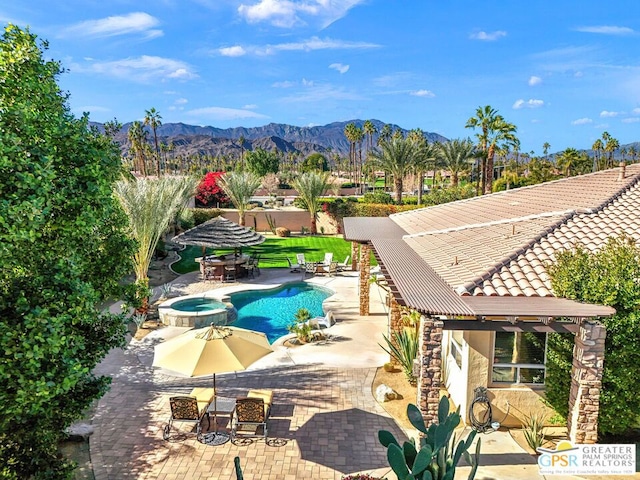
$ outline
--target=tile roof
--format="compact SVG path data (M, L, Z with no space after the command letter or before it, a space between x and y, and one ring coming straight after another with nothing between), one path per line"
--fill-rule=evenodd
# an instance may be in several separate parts
M640 240L640 164L626 166L626 178L619 180L619 168L560 180L433 207L396 214L389 217L408 233L404 238L408 245L454 289L462 295L513 296L553 296L545 265L554 260L555 251L572 248L578 241L593 251L602 246L609 237L625 233Z
M546 268L558 251L574 247L578 242L593 251L605 244L608 238L624 233L640 240L640 164L626 166L626 175L622 179L618 168L416 210L395 214L387 218L345 218L345 239L372 243L393 290L409 305L422 311L435 314L474 315L482 316L494 311L500 315L539 311L563 313L574 311L586 316L611 314L609 307L596 307L575 302L570 306L554 298ZM521 297L501 303L475 297Z

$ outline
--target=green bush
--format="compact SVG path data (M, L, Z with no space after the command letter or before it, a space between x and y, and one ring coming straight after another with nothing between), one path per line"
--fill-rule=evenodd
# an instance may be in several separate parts
M223 212L219 209L215 208L197 208L193 209L188 209L192 211L194 224L199 225L213 218L220 216Z
M195 223L193 209L187 208L183 208L178 216L177 223L178 229L181 231L185 231L195 226Z
M387 204L392 204L394 203L393 199L391 195L385 192L377 191L378 192L367 193L363 195L362 202L364 203Z
M579 245L575 250L557 253L557 262L548 269L555 295L584 302L611 306L616 309L616 315L601 320L606 328L605 356L598 427L599 434L625 434L636 426L640 409L640 397L637 393L637 370L640 363L640 284L640 249L630 237L609 240L605 247L594 254ZM566 415L569 392L567 379L564 383L557 382L560 377L571 378L572 342L563 341L562 337L551 335L547 356L547 374L545 378L547 400L558 413Z

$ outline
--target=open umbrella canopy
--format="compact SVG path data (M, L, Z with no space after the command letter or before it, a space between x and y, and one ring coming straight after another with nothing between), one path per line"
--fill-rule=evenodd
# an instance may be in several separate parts
M205 328L191 330L165 342L155 346L153 366L165 368L191 377L243 370L259 359L273 351L264 333L232 327L219 327L212 325Z
M239 248L253 246L263 243L265 241L265 237L251 229L237 224L220 216L207 221L188 230L172 238L172 242L188 245L196 245L204 247L217 248Z

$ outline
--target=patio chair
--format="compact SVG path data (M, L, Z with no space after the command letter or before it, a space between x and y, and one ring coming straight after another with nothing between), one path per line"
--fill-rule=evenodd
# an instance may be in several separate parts
M296 257L298 265L302 266L306 265L307 262L306 262L304 254L296 254Z
M286 258L290 269L290 272L293 273L300 272L301 265L296 263L294 265L288 257Z
M236 266L226 265L224 267L224 281L231 281L235 282L236 280Z
M171 414L163 430L163 440L169 440L171 429L173 426L174 422L196 423L196 436L200 441L202 438L202 427L201 423L203 418L207 413L209 402L199 402L195 396L177 396L170 398L170 402Z
M333 253L331 252L326 252L322 264L328 267L331 263L333 260Z
M273 392L266 390L251 390L247 397L237 399L232 425L231 437L233 442L240 438L264 437L266 441L268 434L268 429L267 424L270 413Z
M337 267L339 272L345 271L349 265L348 263L350 258L350 255L347 255L344 261L340 263L338 263Z
M328 328L335 324L335 318L332 311L328 311L325 316L321 316L315 317L311 319L306 322L314 329L319 330Z

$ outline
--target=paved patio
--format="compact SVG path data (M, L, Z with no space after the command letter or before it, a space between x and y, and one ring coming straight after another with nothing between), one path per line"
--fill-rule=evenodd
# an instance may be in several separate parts
M169 397L177 393L186 394L195 386L211 386L211 378L180 378L152 367L153 345L185 330L175 327L161 329L139 341L132 341L126 350L112 351L95 373L113 375L112 389L100 400L93 422L95 431L90 440L91 454L96 480L137 479L234 479L233 457L240 456L245 479L340 479L342 475L357 472L388 473L386 451L377 441L377 430L388 429L401 438L406 435L372 397L371 386L377 366L382 365L387 357L377 344L387 324L383 303L378 301L369 317L358 317L357 312L357 280L352 273L335 277L315 277L312 282L325 284L339 293L324 305L334 311L339 323L331 328L332 337L326 342L290 348L275 344L275 352L257 362L249 371L217 375L218 390L222 396L243 396L249 389L262 388L274 390L274 400L269 428L269 438L280 440L281 446L267 445L263 439L246 446L237 446L229 442L218 447L199 443L193 435L173 435L169 442L162 440L162 429L169 414ZM286 271L268 272L250 283L272 284L300 279L300 275ZM182 277L173 282L185 287L184 293L193 293L212 287ZM185 433L191 430L191 424L175 424ZM238 288L232 285L220 287L226 290Z

